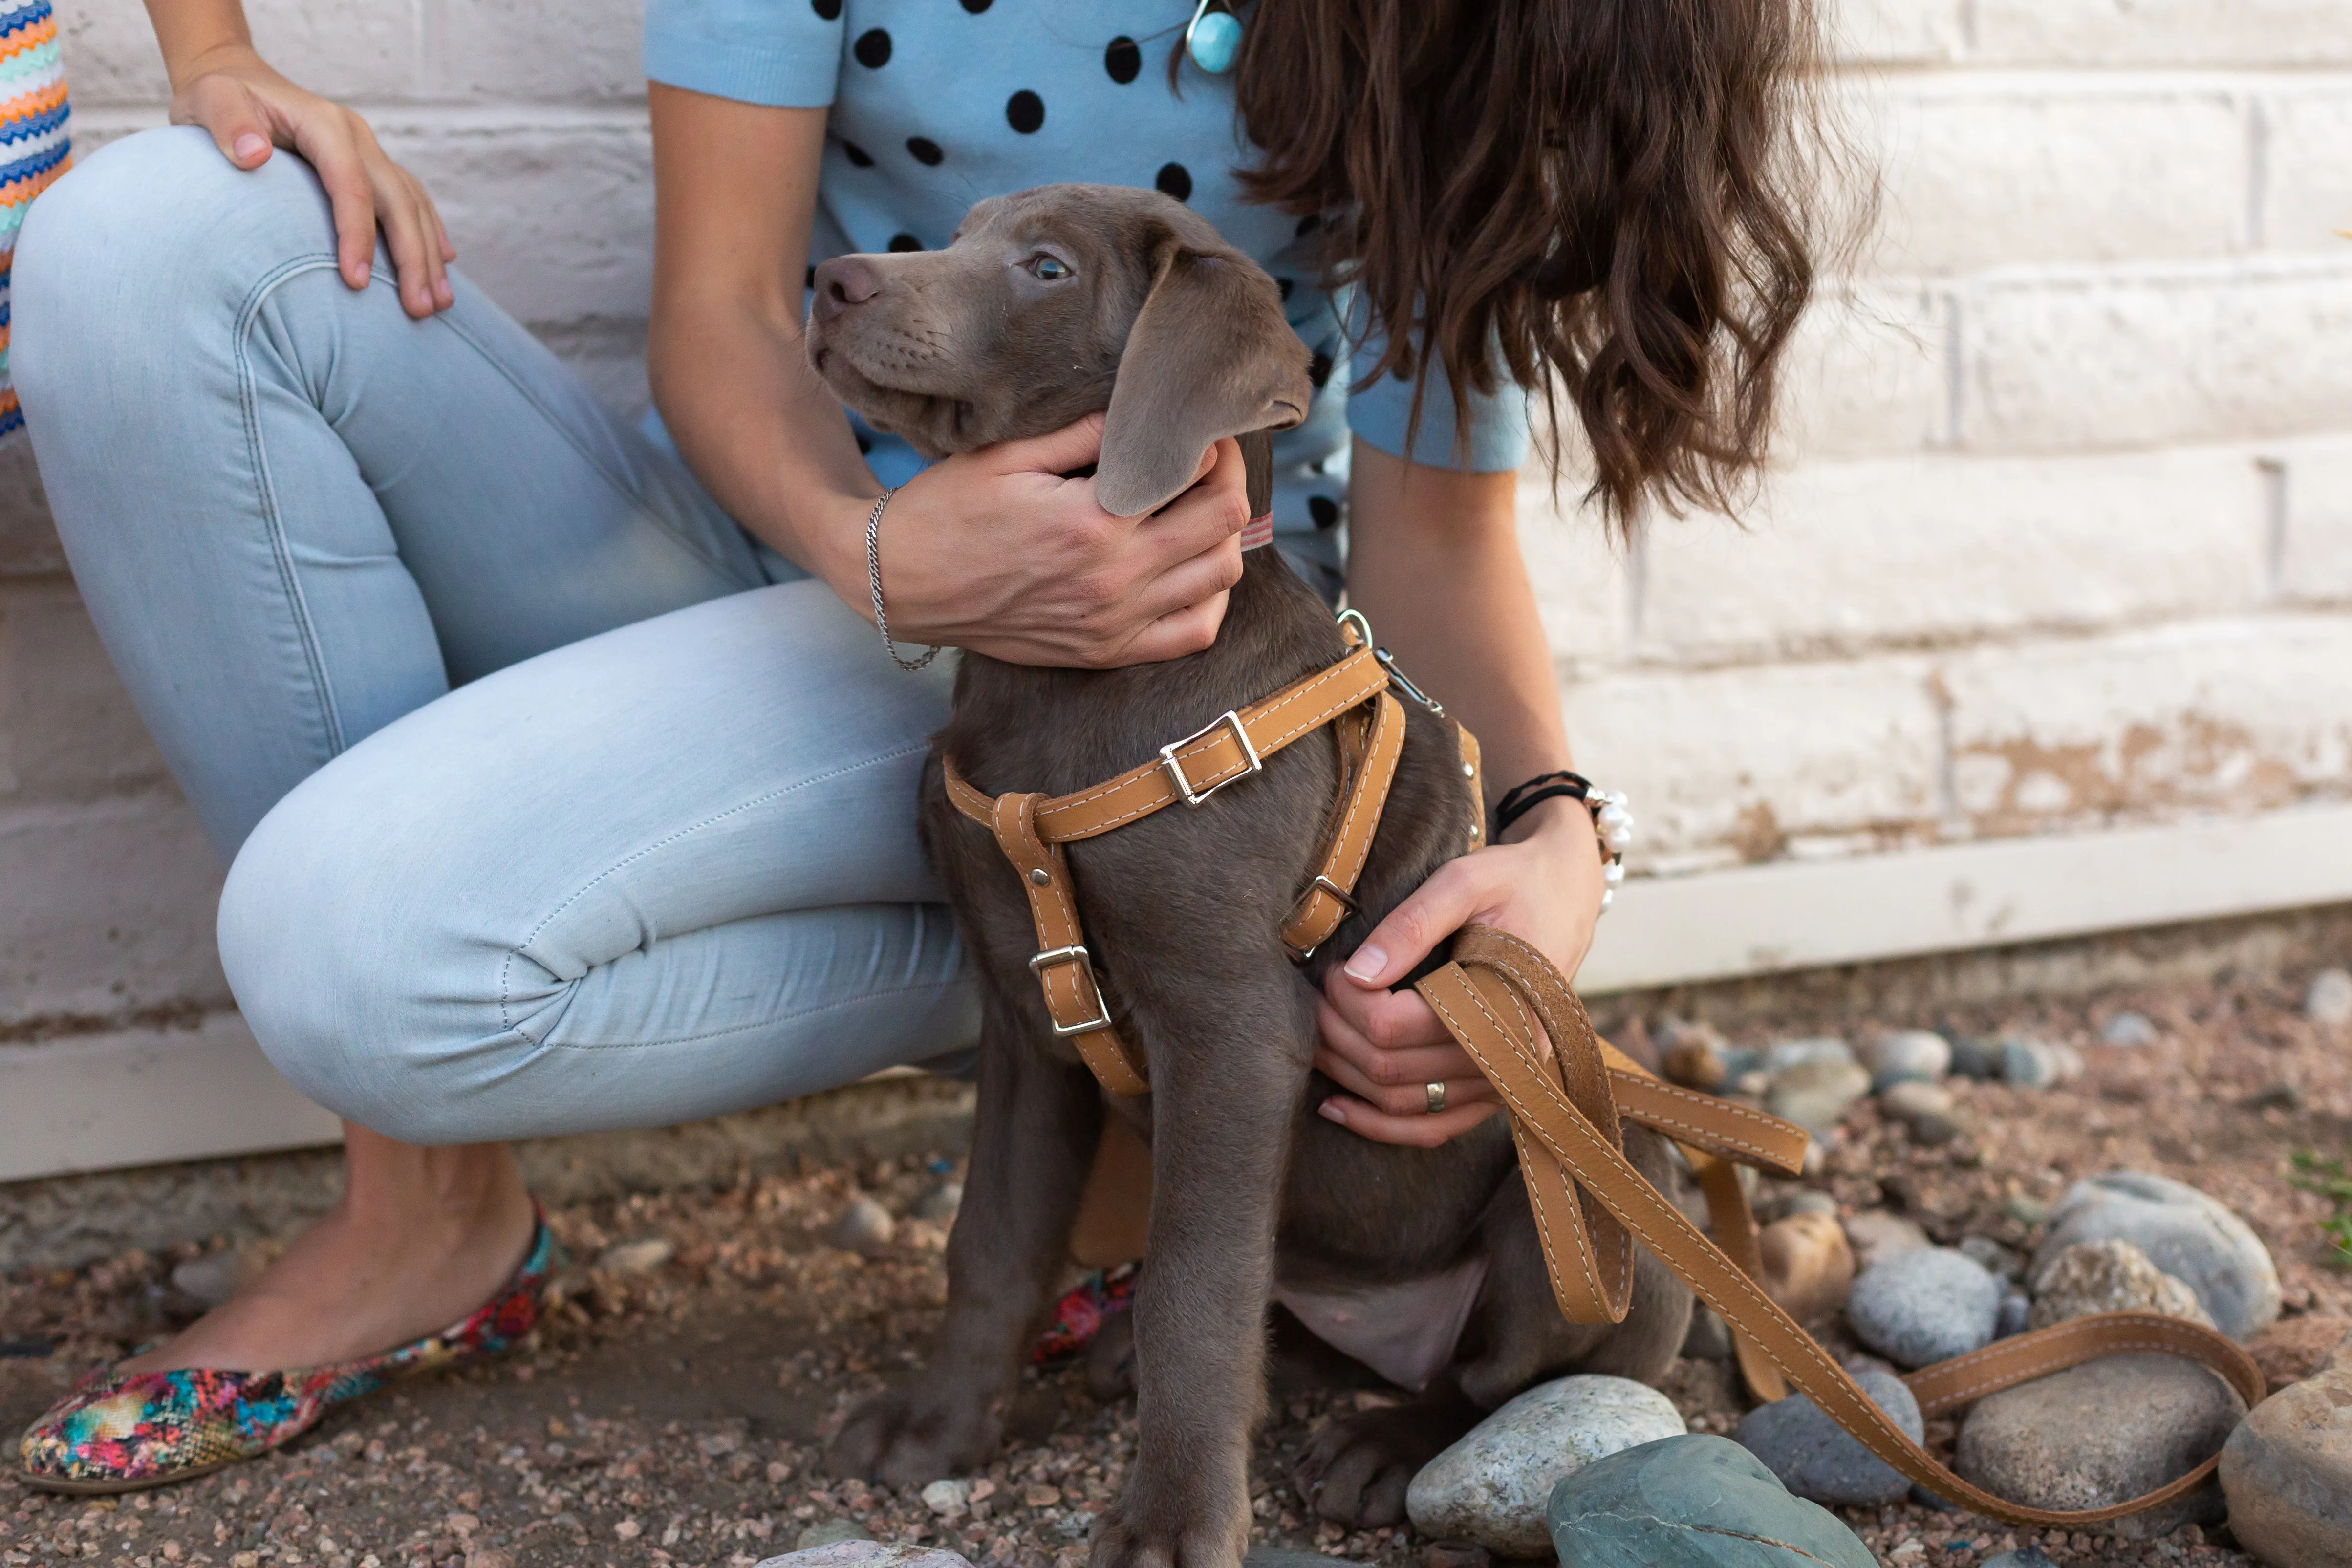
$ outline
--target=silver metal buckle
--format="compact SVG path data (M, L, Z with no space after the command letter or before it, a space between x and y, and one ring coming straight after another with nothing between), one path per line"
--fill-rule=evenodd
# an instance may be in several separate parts
M1263 762L1235 710L1230 710L1192 734L1160 748L1162 764L1188 808L1198 808L1224 787L1263 770ZM1247 767L1241 772L1196 792L1186 776L1177 755L1181 748L1214 733L1221 727L1229 727L1247 761Z
M1050 1005L1048 1009L1049 1026L1058 1039L1110 1028L1111 1020L1092 968L1088 949L1081 944L1039 952L1028 961L1028 967L1042 977L1045 969L1057 964L1076 963L1085 980L1094 996L1095 1018L1066 1028L1052 1018Z
M1328 894L1339 903L1345 912L1340 922L1334 924L1333 931L1349 917L1358 914L1361 911L1357 900L1319 873L1294 903L1293 914L1305 904L1313 893L1319 890ZM1302 963L1308 961L1322 944L1318 943L1302 949L1294 947L1290 949L1295 961Z

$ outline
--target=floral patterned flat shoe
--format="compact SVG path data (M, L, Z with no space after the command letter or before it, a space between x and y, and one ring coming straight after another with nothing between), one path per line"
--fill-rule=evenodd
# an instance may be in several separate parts
M519 1269L491 1299L459 1322L388 1352L338 1364L281 1371L184 1369L124 1374L100 1368L26 1431L18 1479L33 1487L68 1494L112 1494L172 1484L259 1456L309 1430L333 1409L404 1375L447 1366L503 1352L536 1326L555 1258L555 1241L540 1210L529 1251Z

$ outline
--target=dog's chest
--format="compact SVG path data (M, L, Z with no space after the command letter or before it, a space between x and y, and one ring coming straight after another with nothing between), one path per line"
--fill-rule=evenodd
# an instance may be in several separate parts
M1483 1251L1448 1271L1401 1283L1349 1291L1309 1291L1278 1286L1274 1296L1319 1338L1403 1387L1419 1391L1449 1364L1486 1279L1487 1260Z

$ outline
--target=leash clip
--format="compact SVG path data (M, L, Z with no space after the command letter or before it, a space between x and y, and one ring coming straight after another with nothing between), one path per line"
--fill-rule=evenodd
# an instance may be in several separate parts
M1403 695L1436 716L1444 716L1444 705L1423 693L1402 673L1391 653L1385 648L1376 645L1368 618L1360 611L1351 607L1339 612L1335 619L1343 632L1349 637L1355 648L1371 648L1375 659L1394 686Z
M1264 764L1235 709L1230 710L1192 734L1160 748L1162 764L1187 807L1197 809L1221 789L1240 779L1262 771ZM1197 791L1186 776L1178 755L1181 748L1216 732L1222 727L1229 727L1248 763L1242 771Z
M1053 1033L1060 1039L1111 1028L1111 1021L1098 985L1095 978L1088 949L1083 945L1072 945L1040 952L1028 960L1028 967L1042 977L1046 967L1066 963L1076 963L1079 967L1079 973L1093 994L1095 1017L1067 1027L1053 1019L1049 1008L1048 1018Z
M1419 690L1398 666L1392 654L1384 647L1374 648L1374 656L1392 684L1404 695L1436 716L1444 716L1445 711L1443 704Z

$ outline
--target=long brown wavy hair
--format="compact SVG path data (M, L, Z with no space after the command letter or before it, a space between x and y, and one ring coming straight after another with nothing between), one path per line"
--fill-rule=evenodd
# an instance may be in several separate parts
M1540 395L1558 432L1560 395L1573 408L1593 463L1591 496L1621 528L1650 500L1731 509L1770 435L1777 371L1814 280L1806 203L1818 31L1811 0L1260 0L1248 20L1236 72L1238 110L1264 161L1241 174L1251 198L1321 219L1326 272L1354 282L1389 338L1373 372L1414 378L1413 421L1421 419L1428 357L1443 365L1459 417L1468 390L1494 392L1505 379Z

